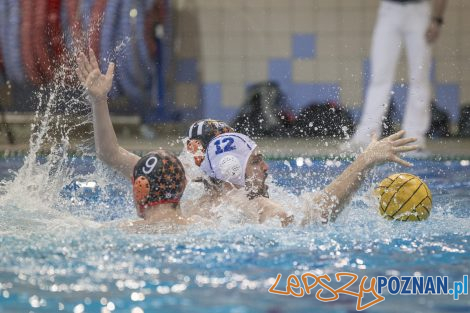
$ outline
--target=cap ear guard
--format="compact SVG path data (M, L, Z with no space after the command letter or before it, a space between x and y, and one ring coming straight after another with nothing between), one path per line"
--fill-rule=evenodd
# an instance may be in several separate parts
M138 178L134 180L133 185L133 194L134 200L138 207L137 212L137 213L139 217L143 217L144 213L143 211L146 203L147 203L149 197L150 191L150 184L147 178L143 176L139 176Z
M238 158L232 155L226 155L219 160L218 164L220 175L220 179L227 181L238 180L242 180L245 178L241 176L243 172L242 170L242 166Z
M186 146L188 151L193 154L199 153L203 155L204 149L201 143L198 139L189 139L187 142Z
M139 176L138 178L134 180L133 187L134 200L139 204L145 204L148 198L150 191L150 184L147 178L143 176Z
M202 143L197 139L189 139L187 142L187 151L194 155L194 159L196 166L200 166L204 159L204 154L205 150L203 147Z

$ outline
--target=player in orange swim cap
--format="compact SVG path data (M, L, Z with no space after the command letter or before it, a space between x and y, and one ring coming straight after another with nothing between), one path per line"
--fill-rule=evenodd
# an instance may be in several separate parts
M176 156L166 150L159 150L152 152L141 158L137 155L125 149L119 145L111 121L108 108L107 95L111 88L114 72L114 64L110 63L106 73L101 73L97 60L91 48L87 57L84 53L79 53L77 73L79 80L86 89L92 107L94 136L97 157L132 181L138 216L144 219L137 224L150 224L156 222L167 222L171 224L180 224L189 222L182 214L179 205L180 199L186 186L186 178L184 168Z
M181 216L179 203L186 186L186 178L184 169L181 163L175 155L165 150L158 150L149 153L140 159L137 163L134 168L132 179L133 187L133 194L138 216L147 220L152 219L157 220L162 217L164 209L168 207L171 211L175 211L175 216ZM157 207L158 212L154 212Z
M222 134L234 131L229 125L222 121L210 119L204 119L195 122L190 126L189 131L187 145L187 149L190 153L194 155L194 160L196 165L199 167L204 159L204 154L208 144L212 139Z

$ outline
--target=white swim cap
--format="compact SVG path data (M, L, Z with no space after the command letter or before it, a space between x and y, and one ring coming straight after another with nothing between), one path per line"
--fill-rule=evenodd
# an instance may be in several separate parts
M210 141L207 147L204 161L202 162L201 167L205 174L211 177L234 184L238 186L245 186L245 173L248 160L251 154L256 147L257 146L255 142L245 135L238 133L226 133L216 137Z

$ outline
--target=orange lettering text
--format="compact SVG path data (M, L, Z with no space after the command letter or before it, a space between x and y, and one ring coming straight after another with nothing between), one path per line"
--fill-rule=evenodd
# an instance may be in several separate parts
M318 283L318 279L317 276L311 273L304 273L301 278L304 285L305 291L308 295L310 294L310 290L314 288ZM314 280L313 284L308 284L308 278L310 277L314 279Z
M347 294L349 295L358 297L359 295L359 293L353 292L349 290L346 290L346 287L347 288L353 284L355 283L358 278L358 275L353 273L340 272L335 275L338 282L341 280L341 277L346 276L352 277L352 279L344 285L336 290L336 293L340 293Z
M304 293L304 291L300 284L300 282L297 276L293 275L290 275L287 281L287 291L292 295L296 297L303 297ZM295 291L291 288L300 288L299 293L295 293ZM294 280L294 283L292 283L292 280Z
M283 291L275 290L275 289L277 286L279 281L282 276L281 274L278 274L275 282L269 289L268 291L271 293L283 295L289 295L289 292L285 291Z
M357 311L361 311L366 309L378 303L382 302L385 298L382 296L376 293L375 289L376 285L376 279L375 277L371 278L371 281L369 289L366 289L364 284L367 279L367 276L364 276L361 281L360 286L359 296L358 297L356 309ZM376 299L363 306L361 304L365 293L369 293L371 292L376 298Z
M321 301L324 302L334 301L338 299L339 297L335 290L322 281L322 277L323 278L329 282L331 281L330 277L326 274L318 277L319 280L319 284L326 289L331 292L334 296L330 298L324 298L320 296L323 291L323 289L319 289L316 294L316 298Z

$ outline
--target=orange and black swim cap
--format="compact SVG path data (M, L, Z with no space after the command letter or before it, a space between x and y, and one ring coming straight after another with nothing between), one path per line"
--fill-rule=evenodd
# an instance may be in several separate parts
M190 127L188 136L190 140L195 139L200 140L203 148L205 150L210 141L215 137L222 134L234 131L229 125L222 121L210 119L204 119L194 122Z
M222 121L210 119L204 119L195 122L190 126L188 135L189 139L187 143L187 150L194 155L194 158L196 165L200 166L204 158L204 153L210 141L214 138L222 134L234 131L229 125Z
M183 166L177 157L173 153L163 150L157 150L149 153L140 159L134 167L133 176L133 191L134 199L139 209L137 214L143 218L143 210L145 207L167 203L179 203L181 197L186 186L186 178Z

